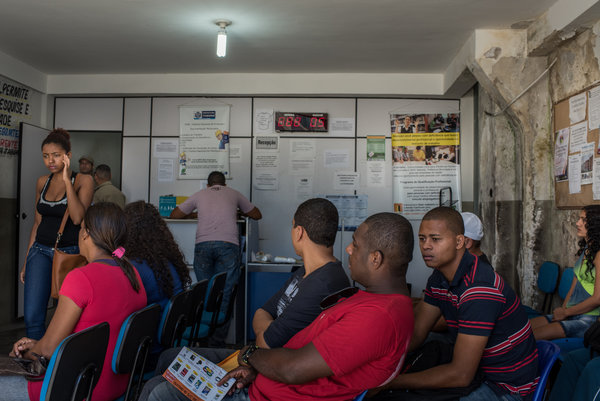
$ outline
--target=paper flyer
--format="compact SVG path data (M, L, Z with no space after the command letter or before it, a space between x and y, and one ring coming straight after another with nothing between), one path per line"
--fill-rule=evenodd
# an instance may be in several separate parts
M217 170L223 172L226 178L230 178L229 157L229 141L230 105L213 105L211 106L179 106L180 118L179 157L178 179L206 179L210 172Z
M391 114L390 119L392 154L392 169L393 205L394 211L402 214L409 219L418 220L429 210L439 205L440 191L450 189L453 196L448 205L460 211L461 204L460 193L460 115L456 113L440 113L436 114Z
M217 383L226 375L227 371L184 346L180 352L167 369L162 376L173 385L192 401L217 401L223 399L231 387L236 382L233 378L228 381L222 386L217 386Z

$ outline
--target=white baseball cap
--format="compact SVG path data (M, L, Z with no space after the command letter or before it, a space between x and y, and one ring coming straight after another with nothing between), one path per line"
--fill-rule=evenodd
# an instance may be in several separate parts
M483 231L483 227L482 223L478 217L475 214L468 212L461 213L463 219L465 232L464 231L464 236L472 239L477 241L481 240L484 234Z

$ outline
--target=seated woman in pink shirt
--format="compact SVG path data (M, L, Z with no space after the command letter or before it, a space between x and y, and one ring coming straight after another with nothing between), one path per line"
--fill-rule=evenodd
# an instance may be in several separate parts
M11 355L26 358L34 358L33 354L43 355L49 359L60 342L69 335L105 321L110 324L110 334L107 352L102 372L93 394L94 401L106 401L116 399L125 392L129 375L117 375L112 372L111 365L112 356L121 325L128 315L146 306L146 294L139 275L136 270L124 256L124 249L120 246L126 241L126 225L124 213L117 205L110 203L100 203L90 207L85 214L78 237L80 252L89 261L87 265L73 270L66 277L60 291L57 309L44 336L38 341L23 337L14 344ZM39 400L42 381L28 382L21 376L0 376L0 400Z

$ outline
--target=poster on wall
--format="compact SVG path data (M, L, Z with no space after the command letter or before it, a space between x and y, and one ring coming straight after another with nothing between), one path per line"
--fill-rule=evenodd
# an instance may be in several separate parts
M453 207L460 211L460 117L458 113L438 114L392 114L390 120L390 127L392 139L392 170L394 210L410 219L420 219L429 210L440 205L440 192L452 193L452 199L447 199L444 205Z
M41 101L41 94L34 90L10 80L0 76L0 169L3 173L3 182L0 188L0 198L17 198L17 178L19 147L19 131L21 122L33 124L39 124L39 113Z
M206 179L211 171L221 171L227 178L231 178L229 166L229 140L230 106L223 104L218 105L188 105L180 106L179 168L178 169L178 179Z

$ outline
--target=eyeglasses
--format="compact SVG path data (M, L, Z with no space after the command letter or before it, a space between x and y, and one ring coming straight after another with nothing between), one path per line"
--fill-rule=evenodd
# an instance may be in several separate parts
M357 293L359 289L356 287L348 287L339 291L328 296L321 301L320 306L323 311L337 304L340 300L348 298Z

